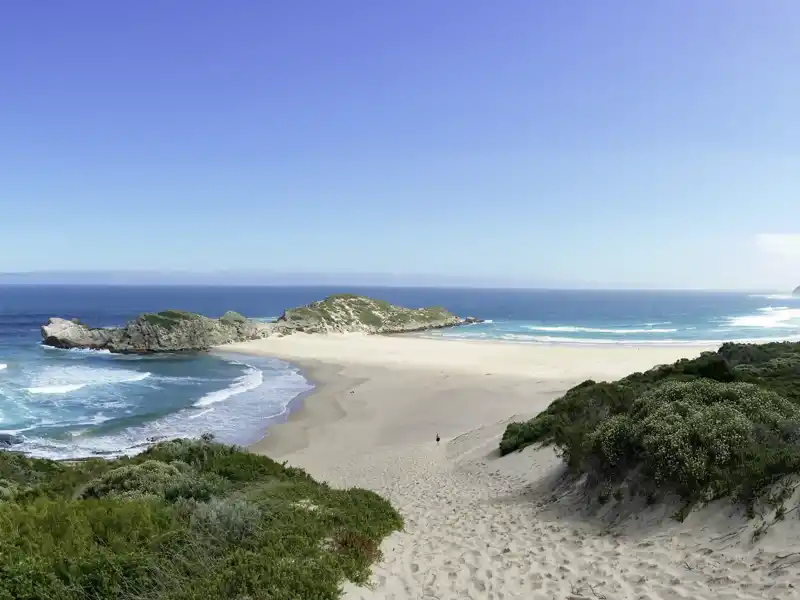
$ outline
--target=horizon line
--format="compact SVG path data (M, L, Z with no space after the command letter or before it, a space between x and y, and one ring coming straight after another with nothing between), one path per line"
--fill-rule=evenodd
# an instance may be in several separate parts
M589 292L657 292L734 293L765 294L792 296L792 290L753 288L702 288L680 287L644 287L616 286L604 287L513 285L490 285L444 284L440 285L424 284L350 283L319 283L307 282L285 283L187 282L66 282L62 281L18 282L0 282L0 287L74 287L97 288L122 287L183 288L325 288L331 289L341 287L387 289L430 289L505 291L552 291Z
M725 292L783 294L791 295L794 288L764 287L738 287L734 288L679 286L656 283L588 282L552 281L535 283L511 277L484 277L419 273L399 274L372 272L340 272L336 273L239 270L201 271L181 270L96 270L53 270L0 272L0 285L21 286L150 287L336 287L452 289L529 290L618 291Z

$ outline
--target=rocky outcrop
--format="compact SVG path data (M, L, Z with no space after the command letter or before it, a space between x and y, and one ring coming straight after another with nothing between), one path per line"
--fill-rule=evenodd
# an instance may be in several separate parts
M91 328L77 321L52 317L41 329L43 344L60 348L82 348L111 351L117 353L145 353L207 350L214 346L264 337L270 332L267 324L250 321L238 313L228 312L219 319L214 319L193 313L178 311L163 311L165 312L143 314L119 328Z
M472 316L467 317L463 319L463 324L467 325L484 323L485 321L486 320L482 319Z
M463 324L463 320L441 307L433 307L413 309L393 305L387 302L366 297L347 294L337 294L308 305L288 310L278 319L276 326L284 332L299 331L309 333L334 333L357 332L380 334L413 332L453 326Z
M800 286L799 286L793 290L792 295L792 296L796 297L800 297Z
M361 332L371 334L384 334L414 332L481 322L476 317L461 318L440 307L412 309L396 306L384 301L348 294L338 294L308 305L287 310L277 321L270 323L252 321L237 313L227 312L217 320L193 313L171 310L158 313L143 314L119 328L91 328L76 320L52 318L41 329L43 344L60 348L81 348L111 351L117 353L139 353L201 351L229 343L245 341L271 336L282 336L297 332L312 333L332 333Z
M21 444L24 440L20 437L16 435L8 433L0 433L0 448L7 448L17 444Z

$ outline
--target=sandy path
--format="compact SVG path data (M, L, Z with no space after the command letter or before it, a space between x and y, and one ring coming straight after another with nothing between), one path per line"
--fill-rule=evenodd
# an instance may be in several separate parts
M564 482L561 463L550 449L531 449L500 459L495 450L505 424L513 415L527 416L543 408L566 388L589 375L613 377L676 358L677 349L564 349L548 356L546 349L514 346L489 352L482 343L457 343L403 338L367 339L332 336L326 339L271 340L236 346L236 350L287 357L305 368L319 386L285 425L279 426L253 448L296 465L335 485L368 487L387 497L405 517L405 530L388 537L383 546L384 559L375 566L371 588L346 587L346 599L359 599L594 599L734 599L800 598L800 554L794 554L799 531L796 511L754 542L752 534L761 521L749 521L727 502L697 511L681 525L668 517L676 506L641 507L626 515L633 501L613 501L593 515L579 489ZM434 440L437 432L444 438L439 445Z

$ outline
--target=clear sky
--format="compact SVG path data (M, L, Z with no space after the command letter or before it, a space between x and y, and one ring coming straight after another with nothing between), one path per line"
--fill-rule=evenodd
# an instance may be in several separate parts
M292 0L81 2L4 2L0 12L0 271L61 270L238 270L331 273L445 274L482 282L506 281L537 286L792 288L800 281L800 3L787 0L618 0L569 2L457 0Z

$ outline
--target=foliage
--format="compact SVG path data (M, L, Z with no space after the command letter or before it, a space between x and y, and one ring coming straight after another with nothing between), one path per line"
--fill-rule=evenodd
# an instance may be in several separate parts
M234 447L217 444L209 439L162 442L137 457L64 463L29 458L10 452L0 453L0 524L0 600L49 598L61 600L113 599L176 600L225 599L337 599L342 578L365 583L382 537L402 526L401 519L388 503L374 493L362 490L335 490L310 478L307 474Z
M500 443L501 453L505 454L535 443L555 444L570 468L607 479L623 477L635 470L663 489L675 490L689 500L710 499L729 495L749 501L766 486L785 475L800 472L800 342L755 345L726 343L716 352L708 352L695 359L659 366L643 373L635 373L613 383L587 381L571 389L530 421L509 424Z
M144 313L138 318L152 325L164 328L168 330L177 326L183 321L204 318L200 315L189 312L177 310L167 310L156 313Z
M100 498L111 495L130 498L145 496L153 496L169 501L173 501L179 498L191 498L201 500L209 500L215 495L222 493L226 485L222 478L209 473L199 473L184 463L167 463L155 460L147 460L138 464L125 465L108 471L88 484L82 494L84 498Z
M241 324L247 322L247 318L240 314L234 311L226 311L220 319L221 322L228 325L232 325Z
M330 328L346 328L354 326L364 325L379 333L397 331L410 327L419 328L446 323L454 323L457 318L442 307L411 309L393 305L385 301L351 294L336 294L306 306L287 310L281 318L308 331L320 331Z

